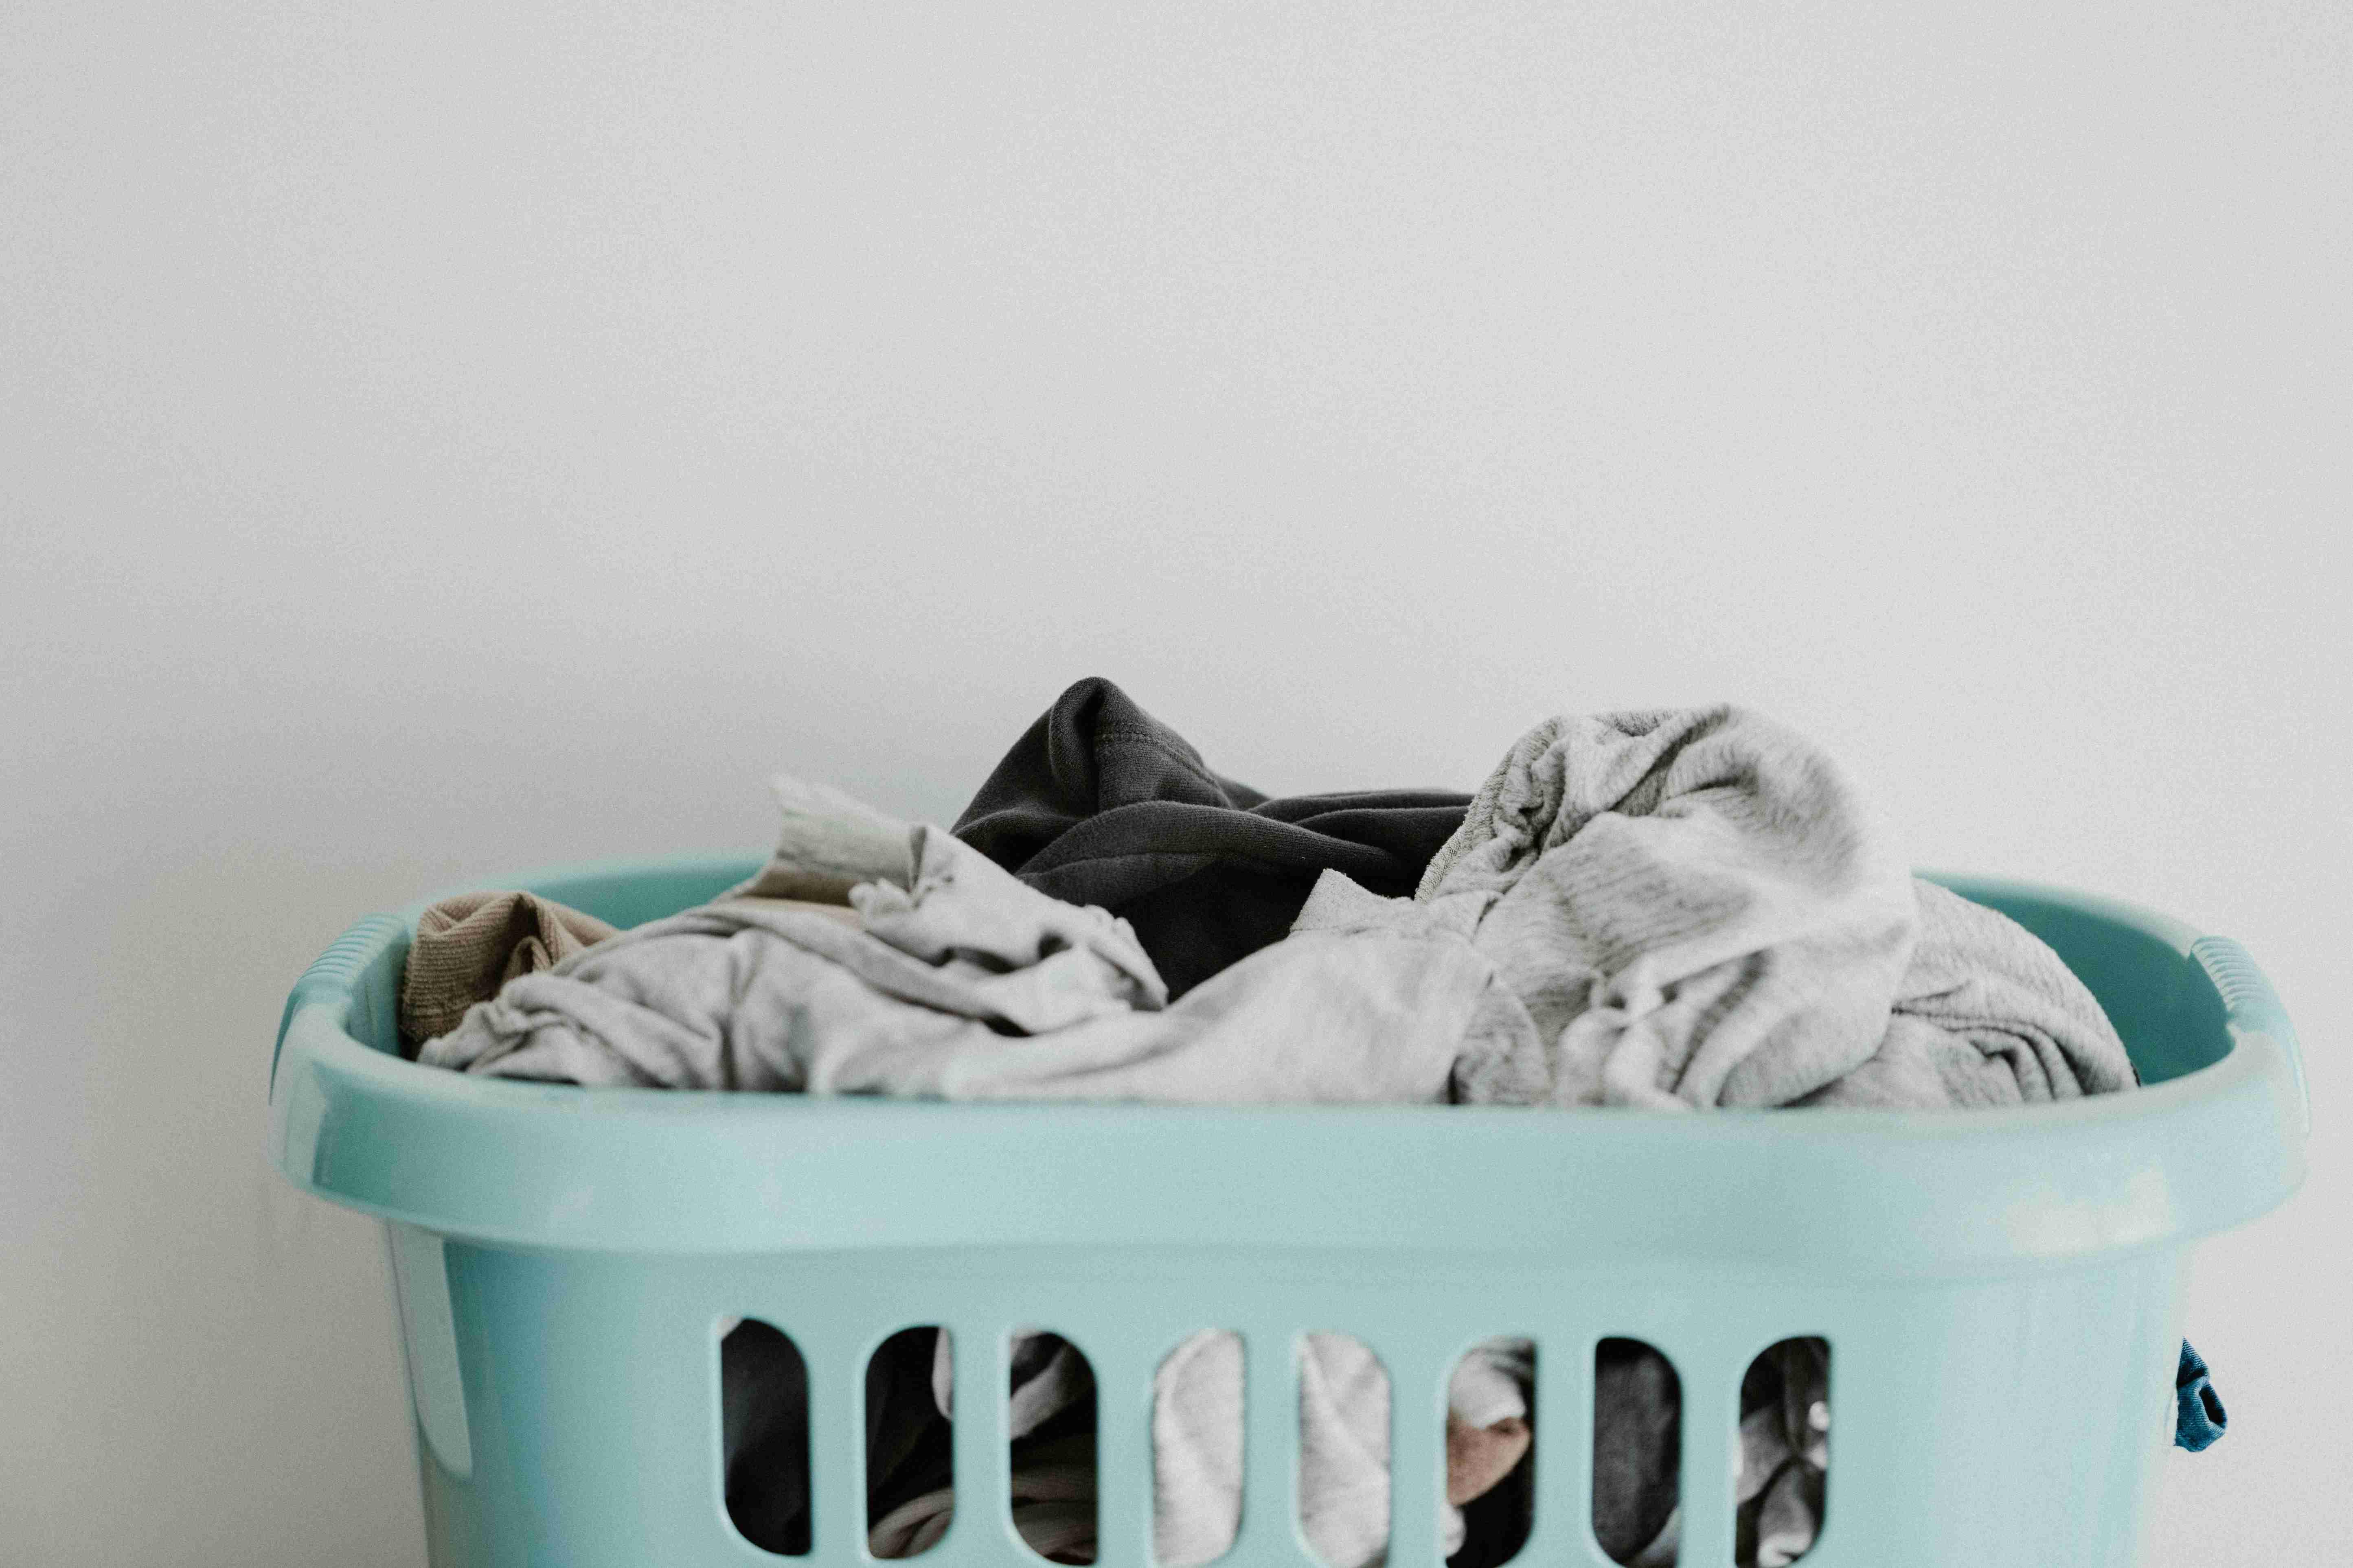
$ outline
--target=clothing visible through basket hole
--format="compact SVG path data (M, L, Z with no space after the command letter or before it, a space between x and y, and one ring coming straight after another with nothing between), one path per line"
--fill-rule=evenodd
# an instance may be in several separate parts
M1161 1568L1199 1568L1224 1556L1237 1542L1244 1501L1245 1346L1240 1334L1231 1331L1205 1331L1188 1336L1162 1360L1155 1371L1152 1419L1154 1561Z
M1244 1344L1233 1331L1203 1331L1187 1337L1163 1360L1153 1381L1154 1556L1162 1568L1198 1568L1227 1553L1238 1538L1242 1495ZM1346 1335L1312 1334L1302 1345L1301 1526L1335 1568L1376 1568L1388 1545L1388 1407L1387 1373L1366 1346ZM1015 1528L1030 1547L1056 1562L1092 1563L1096 1558L1095 1385L1085 1356L1060 1335L1024 1330L1010 1341L1009 1421ZM952 1446L953 1365L944 1335L915 1332L887 1340L869 1370L870 1555L885 1560L920 1553L944 1533L954 1503L945 1456ZM1457 1568L1485 1568L1507 1560L1525 1536L1526 1502L1509 1500L1527 1477L1515 1451L1488 1511L1442 1509L1443 1549ZM1475 1345L1451 1378L1449 1408L1477 1412L1496 1405L1531 1420L1532 1345L1526 1340L1495 1339ZM916 1364L929 1370L932 1401L884 1397L881 1389L905 1387ZM931 1436L892 1440L892 1424L937 1419ZM889 1470L882 1490L871 1489L901 1451L916 1457Z
M1090 1361L1073 1342L1049 1331L1028 1328L1014 1334L1009 1359L1008 1426L1011 1470L1009 1505L1016 1531L1031 1551L1050 1563L1091 1565L1097 1558L1096 1385Z
M1757 1355L1745 1373L1740 1394L1740 1464L1736 1489L1736 1568L1784 1568L1807 1555L1825 1521L1831 1422L1830 1346L1822 1337L1802 1337L1781 1340Z
M1300 1439L1297 1479L1301 1532L1315 1556L1329 1568L1367 1568L1386 1561L1390 1524L1390 1379L1385 1365L1365 1342L1345 1334L1323 1332L1306 1335L1297 1347Z
M879 1559L909 1558L928 1551L944 1534L955 1516L955 1483L952 1428L934 1384L953 1380L953 1344L949 1331L935 1325L902 1329L885 1339L869 1358L864 1378L868 1552Z
M1525 1544L1534 1523L1535 1406L1535 1346L1526 1339L1494 1339L1473 1347L1458 1361L1450 1376L1445 1433L1446 1481L1444 1522L1448 1568L1498 1568L1515 1558Z
M786 1333L765 1321L749 1318L722 1323L719 1345L723 1498L729 1520L739 1534L753 1546L779 1555L800 1556L811 1552L807 1368L798 1348Z
M1095 1561L1095 1387L1085 1354L1060 1335L1026 1328L1010 1336L1007 1426L1010 1448L1010 1513L1017 1533L1033 1551L1053 1562L1082 1564ZM869 1365L869 1555L888 1561L926 1552L947 1530L955 1510L952 1456L955 1413L954 1349L946 1330L909 1330L884 1342Z
M1154 1557L1163 1568L1198 1568L1226 1554L1237 1541L1243 1505L1246 1357L1243 1338L1232 1331L1202 1331L1183 1341L1161 1363L1154 1376ZM1387 1372L1367 1346L1346 1334L1309 1334L1298 1348L1301 1436L1298 1486L1302 1531L1333 1568L1373 1568L1388 1555L1389 1519L1389 1401ZM1529 1533L1534 1345L1524 1338L1494 1338L1472 1346L1451 1373L1448 1393L1449 1485L1438 1543L1453 1568L1495 1568L1516 1553Z
M1595 1350L1591 1525L1596 1541L1611 1560L1630 1568L1666 1568L1677 1561L1680 1483L1680 1378L1670 1360L1641 1340L1613 1337L1601 1340Z

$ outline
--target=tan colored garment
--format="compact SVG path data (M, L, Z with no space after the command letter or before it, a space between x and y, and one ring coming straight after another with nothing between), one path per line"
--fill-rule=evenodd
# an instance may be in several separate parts
M508 980L545 969L618 932L615 927L583 912L525 892L496 891L459 895L433 905L421 915L407 956L399 1005L399 1026L408 1049L455 1029L470 1005L493 997Z
M1485 1426L1474 1426L1450 1412L1446 1426L1447 1501L1458 1508L1486 1494L1510 1473L1532 1445L1533 1432L1525 1417L1508 1417Z
M408 1051L458 1026L469 1006L494 996L509 979L544 970L617 933L617 928L567 906L522 891L461 894L430 906L421 916L407 958L400 1002L400 1031ZM860 917L846 904L739 894L735 900L758 907L814 912L857 929Z

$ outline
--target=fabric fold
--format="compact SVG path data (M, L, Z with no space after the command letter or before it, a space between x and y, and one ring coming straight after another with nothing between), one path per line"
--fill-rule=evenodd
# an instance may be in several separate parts
M406 1050L455 1027L470 1005L494 996L505 983L523 973L538 973L617 933L616 928L590 915L526 892L494 891L458 895L437 902L421 913L406 957L399 999L398 1025Z
M1833 1081L1873 1054L1910 952L1916 920L1908 871L1874 816L1835 767L1808 742L1757 713L1719 707L1553 719L1520 739L1474 798L1462 826L1434 856L1415 895L1425 905L1461 897L1489 898L1472 940L1529 1010L1539 1037L1553 1044L1556 1102L1673 1108L1784 1104Z
M1467 795L1431 788L1328 793L1276 799L1212 771L1195 747L1108 681L1096 677L1074 683L1015 743L954 825L954 834L1036 889L1074 903L1099 906L1128 919L1176 997L1285 935L1319 873L1335 868L1377 893L1409 893L1432 853L1460 825Z
M422 1050L420 1060L465 1070L579 1084L952 1098L1119 1099L1176 1103L1432 1102L1535 1091L1543 1080L1534 1045L1489 963L1463 943L1434 944L1359 931L1305 933L1257 953L1174 1004L1125 921L1039 893L937 828L909 826L909 885L867 880L847 889L857 921L761 896L732 897L636 928L545 972L520 976ZM899 827L861 806L840 833L816 818L835 806L811 792L793 793L789 827L768 868L745 887L811 887L794 858L815 843L823 874L843 864L842 842L895 843Z

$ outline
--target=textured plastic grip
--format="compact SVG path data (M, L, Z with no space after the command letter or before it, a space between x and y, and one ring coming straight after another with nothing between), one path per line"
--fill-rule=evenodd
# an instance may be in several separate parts
M269 1068L272 1089L286 1037L297 1011L314 1002L342 1001L347 1004L360 973L389 937L406 937L406 924L395 914L372 914L356 921L311 964L290 991L278 1029ZM339 1007L339 1017L348 1009Z
M2279 1047L2293 1069L2305 1133L2310 1131L2310 1098L2301 1051L2291 1022L2272 984L2242 944L2225 936L2200 937L2189 950L2223 1000L2231 1029L2237 1034L2263 1034Z

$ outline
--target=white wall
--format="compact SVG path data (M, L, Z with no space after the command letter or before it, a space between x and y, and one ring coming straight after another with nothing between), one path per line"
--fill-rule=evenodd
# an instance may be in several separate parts
M8 3L0 20L0 1563L419 1564L406 1404L373 1227L288 1191L262 1164L266 1054L286 985L350 918L454 880L567 858L765 841L764 773L782 762L908 811L949 816L1021 727L1072 677L1109 673L1234 773L1272 789L1475 781L1525 724L1550 710L1736 698L1785 716L1846 756L1900 818L1918 862L2058 879L2142 901L2250 942L2303 1026L2320 1122L2311 1184L2284 1213L2201 1251L2189 1320L2235 1422L2219 1448L2168 1463L2157 1563L2325 1562L2347 1536L2348 1025L2347 652L2353 14L2331 2L1883 6L1351 5L1094 6L504 5L489 8Z

